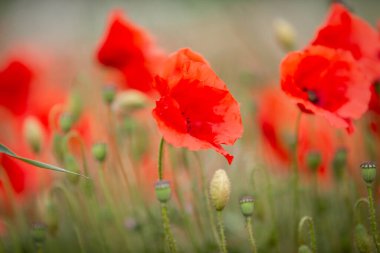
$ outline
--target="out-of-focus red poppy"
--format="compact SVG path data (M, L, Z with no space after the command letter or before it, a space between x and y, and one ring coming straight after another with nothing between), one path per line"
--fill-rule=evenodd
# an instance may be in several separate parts
M281 84L282 90L296 101L302 110L308 112L325 117L330 123L336 127L344 127L353 130L352 120L360 118L367 109L370 96L370 82L362 65L357 62L352 56L350 52L321 46L311 46L302 51L289 53L283 61L281 65Z
M120 70L125 79L125 87L136 89L145 92L150 93L152 90L153 77L163 58L163 54L156 46L152 39L147 32L140 28L124 17L121 11L114 11L111 15L109 23L109 27L97 51L97 59L102 65Z
M168 142L177 147L185 147L191 150L207 149L211 148L225 156L230 164L234 156L228 154L220 144L232 145L242 135L243 129L239 105L228 90L225 83L214 73L210 66L202 56L188 49L181 49L170 56L163 66L162 72L155 78L155 85L161 96L156 103L156 107L153 111L153 115L164 138Z
M23 114L26 110L28 105L29 97L29 93L31 88L33 77L33 73L30 67L28 66L22 61L18 59L10 59L6 64L6 65L0 72L0 107L10 111L13 115L19 116Z
M331 48L349 51L355 59L365 65L365 73L370 77L369 81L373 82L376 78L380 77L380 61L379 57L380 49L380 38L376 30L369 25L366 21L351 13L341 4L332 4L331 7L330 12L324 24L319 29L315 37L311 43L311 45L319 45Z

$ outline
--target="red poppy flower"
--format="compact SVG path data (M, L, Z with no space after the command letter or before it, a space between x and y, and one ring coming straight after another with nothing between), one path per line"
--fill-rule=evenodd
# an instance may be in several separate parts
M17 59L10 59L3 70L0 70L0 106L9 111L13 114L18 116L23 114L27 109L29 94L31 86L33 79L33 74L31 69L23 62Z
M195 150L212 148L226 157L229 163L232 163L233 156L227 153L220 144L232 145L241 136L243 131L239 105L227 89L226 85L213 71L210 66L202 56L188 49L181 49L170 56L168 60L164 63L162 73L156 77L155 84L161 96L156 103L156 107L153 111L153 115L165 140L175 146L180 147L186 147L191 150Z
M120 11L115 11L111 14L108 31L97 52L97 59L102 65L116 69L122 72L125 79L126 87L137 89L141 91L148 92L152 91L153 76L162 58L162 54L156 47L153 41L147 33L141 28L137 26L125 18Z
M370 97L370 83L362 65L357 62L348 51L344 51L321 46L311 46L302 51L289 53L283 61L281 65L281 84L282 90L296 101L304 111L310 112L324 117L333 125L337 127L345 127L352 131L352 119L358 119L367 110Z
M366 22L359 17L351 13L341 4L333 4L326 21L319 29L315 37L311 43L311 45L319 45L331 48L349 51L355 59L360 61L365 64L367 74L370 75L370 81L371 81L380 76L380 61L379 57L380 51L380 38L376 30L373 28Z

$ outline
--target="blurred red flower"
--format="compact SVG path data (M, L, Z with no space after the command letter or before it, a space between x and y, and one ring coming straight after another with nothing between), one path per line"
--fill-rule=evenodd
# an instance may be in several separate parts
M148 33L124 17L121 11L115 11L110 15L109 27L104 38L99 47L97 53L97 59L102 65L116 69L120 71L124 77L125 81L125 87L136 89L148 93L152 91L153 77L159 64L163 58L163 53L159 50L157 48Z
M18 59L10 59L6 64L6 65L0 72L0 106L16 116L22 115L26 111L29 99L29 95L33 78L33 73L31 69L25 63Z
M352 120L360 118L367 109L370 96L370 83L362 65L357 62L352 56L350 52L321 46L311 46L302 51L289 53L283 61L281 65L281 84L282 90L296 101L302 110L308 112L325 117L330 123L336 127L344 127L353 130Z
M206 149L211 148L224 155L230 164L234 157L226 152L220 144L232 145L242 134L243 130L240 112L239 105L228 90L225 83L214 73L210 66L202 56L188 49L181 49L170 56L163 66L162 72L155 78L155 85L161 96L156 103L156 107L153 111L153 115L165 140L175 146L180 147L186 147L192 150Z

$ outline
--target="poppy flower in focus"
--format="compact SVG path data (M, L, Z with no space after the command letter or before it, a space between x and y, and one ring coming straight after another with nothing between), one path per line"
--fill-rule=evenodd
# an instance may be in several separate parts
M281 86L283 91L295 100L303 111L323 116L334 126L353 130L352 120L360 118L367 109L370 97L370 83L362 65L355 60L350 52L321 46L311 46L302 51L294 52L288 54L281 64Z
M207 149L211 148L224 155L230 164L234 158L223 149L221 144L232 145L242 135L243 129L239 105L228 90L225 83L214 73L210 66L202 56L188 49L181 49L170 56L164 64L162 71L155 79L155 85L161 96L156 102L156 106L153 111L153 115L164 138L167 142L177 147L185 147L191 150Z
M311 43L311 45L319 45L331 48L344 50L350 52L354 58L365 65L366 74L369 75L370 82L373 82L376 78L380 77L380 61L379 57L380 51L380 38L377 31L364 20L353 14L341 4L332 4L331 8L325 23L319 29L315 37Z
M28 103L29 95L33 78L33 73L30 67L20 60L16 59L10 59L6 64L6 65L0 72L0 106L16 116L20 116L26 111Z
M101 43L97 52L97 60L103 65L107 67L113 68L121 72L125 80L125 87L136 89L145 92L150 93L152 90L153 77L159 65L163 58L163 54L156 47L153 41L146 31L134 24L123 16L122 11L114 11L111 15L109 23L109 27L104 38Z

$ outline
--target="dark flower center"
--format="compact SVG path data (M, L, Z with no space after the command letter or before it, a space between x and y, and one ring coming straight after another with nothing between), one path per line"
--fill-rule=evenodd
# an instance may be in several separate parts
M314 104L317 104L319 101L318 97L315 91L310 90L306 90L308 96L308 100Z
M374 89L376 93L376 94L380 95L380 80L376 80L378 81L375 81L373 85L374 85Z

